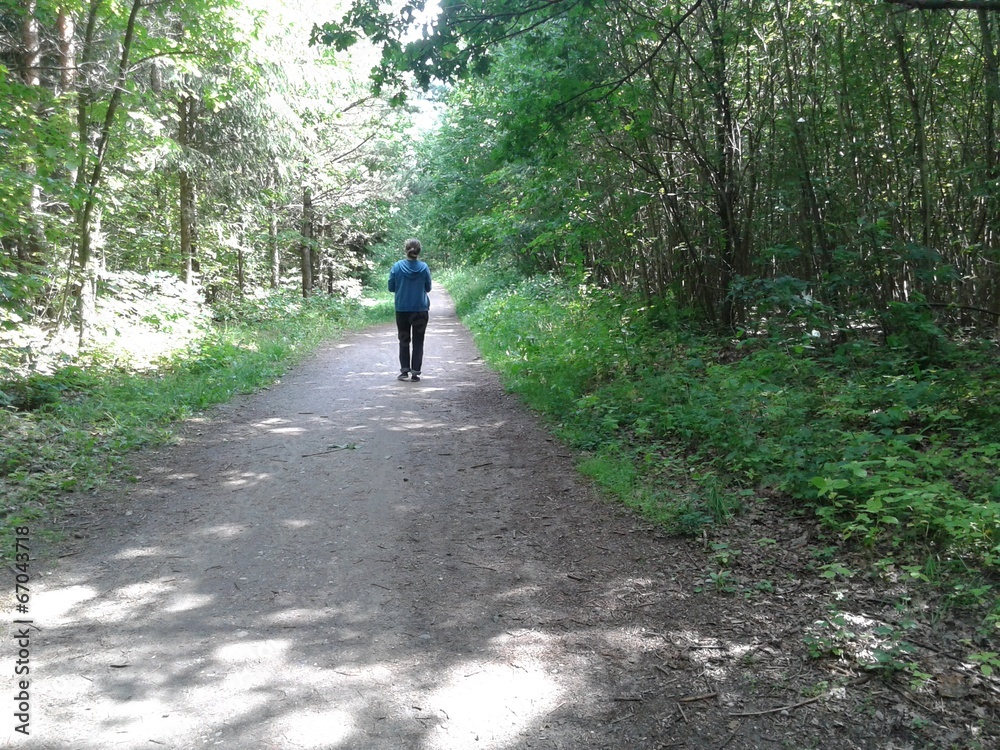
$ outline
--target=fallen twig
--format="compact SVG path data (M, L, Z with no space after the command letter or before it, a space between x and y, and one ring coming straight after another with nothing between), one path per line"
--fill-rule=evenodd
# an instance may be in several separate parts
M732 732L726 740L720 745L719 750L724 750L736 736L739 730L737 730Z
M825 697L827 697L828 693L824 693L820 695L795 704L788 705L766 710L751 712L730 713L731 717L751 717L765 715L773 713L777 713L783 711L789 711L818 701Z
M493 572L498 572L496 569L488 566L481 565L477 563L470 561L466 560L462 560L463 563L471 565L478 568L489 570Z
M934 715L941 715L936 711L926 706L915 699L904 691L897 688L889 684L889 689L928 713Z
M718 696L717 692L708 693L694 696L683 697L678 700L681 702L688 703L711 699Z
M323 455L343 450L347 450L356 449L356 445L352 443L343 445L331 446L326 450L320 452L308 454L302 454L302 457L309 457Z
M660 665L654 665L655 669L660 672L664 675L668 677L673 677L672 673L669 672ZM671 684L679 680L679 678L674 678L669 682L665 684Z

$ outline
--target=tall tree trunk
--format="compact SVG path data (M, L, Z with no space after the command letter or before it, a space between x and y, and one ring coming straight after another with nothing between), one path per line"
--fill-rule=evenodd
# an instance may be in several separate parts
M37 9L37 0L23 0L23 9L24 15L21 28L21 36L23 48L23 55L22 59L23 69L22 78L28 86L39 86L41 82L40 76L41 53L39 24L36 17Z
M74 92L77 82L77 64L76 55L77 51L75 36L76 26L73 11L61 6L57 18L56 27L59 56L59 82L56 93L61 97L66 97ZM67 166L62 175L71 185L76 183L78 171L77 166Z
M57 44L59 52L59 87L57 93L61 95L71 92L74 87L76 79L76 60L75 21L72 10L60 6L58 13L56 25L57 37Z
M77 215L78 232L77 261L82 269L90 262L93 225L97 200L97 192L102 180L111 138L113 125L125 86L138 12L143 6L142 0L133 0L125 32L120 46L121 52L117 65L115 80L92 159L81 159L81 168L86 194L82 206ZM93 35L97 16L102 0L91 0L90 13L87 32L88 47L92 47ZM86 108L81 108L81 133L86 135ZM86 157L88 138L84 137L81 141L81 150ZM89 105L89 96L84 103Z
M86 187L88 171L87 166L90 138L89 109L94 97L94 93L84 80L79 86L76 93L77 105L77 131L75 135L77 151L76 167L77 171L76 186L77 190L82 192ZM102 0L91 0L90 2L80 55L80 69L85 70L95 57L95 38L98 14Z
M997 179L998 147L996 140L996 126L995 121L997 109L1000 104L1000 65L993 35L993 25L989 13L980 9L979 20L984 54L985 110L986 137L985 142L985 160L987 181L991 181Z
M738 326L741 315L729 293L731 284L735 278L748 272L749 264L745 239L738 215L741 192L739 164L739 137L728 86L728 66L725 35L718 2L713 0L707 4L710 14L709 30L712 53L711 85L715 108L715 150L713 169L715 206L722 232L718 292L722 297L723 324L732 330Z
M312 255L313 233L313 212L311 188L303 187L303 210L301 234L301 259L302 297L310 297L313 286L313 262Z
M977 239L984 244L986 255L994 260L990 265L989 278L985 280L983 299L975 301L978 306L994 310L1000 309L1000 253L996 245L997 231L993 220L997 203L997 183L1000 178L996 125L996 115L1000 102L1000 68L993 32L993 20L985 10L979 10L979 20L984 54L985 100L985 119L986 129L984 146L986 193L983 198ZM1000 327L1000 315L993 320Z
M76 211L77 233L76 259L82 272L84 287L87 283L97 217L98 189L101 184L112 134L113 125L125 86L129 68L129 62L139 11L143 5L142 0L133 0L125 31L120 46L120 55L117 65L112 93L108 102L104 119L92 157L88 158L89 131L87 114L90 103L90 94L80 93L78 112L78 122L80 133L80 160L77 184L83 188L84 196L81 208ZM103 0L91 0L84 49L84 59L93 54L93 44L98 12ZM86 303L85 294L80 294L78 307L80 339L81 346L87 337L92 311Z
M813 169L805 132L805 119L800 98L794 88L801 77L796 75L791 58L793 43L786 30L781 3L777 3L775 17L782 35L782 50L784 67L786 95L785 100L787 117L790 125L801 196L802 226L810 274L819 277L815 270L817 250L820 257L819 265L828 273L832 272L832 248L824 225L822 212L812 176Z
M850 176L856 205L863 205L869 198L866 186L867 180L863 178L864 171L859 143L863 142L863 137L856 123L853 98L855 94L851 72L851 66L846 49L845 28L847 20L839 23L836 29L836 49L837 71L840 78L838 97L838 114L841 137L849 167L848 171Z
M275 290L279 288L280 284L280 250L277 235L278 222L276 213L272 213L268 222L268 241L270 256L270 288Z
M931 234L931 222L930 179L927 160L927 137L922 104L914 77L904 28L897 18L894 22L894 43L911 113L913 119L915 160L920 194L920 241L926 247L930 246Z
M245 236L242 230L237 237L237 286L239 297L242 298L245 293L245 257L244 246Z
M99 270L94 259L80 269L79 280L78 301L79 335L78 346L82 349L88 336L92 322L96 317L97 311L97 283ZM95 237L100 237L101 217L101 210L96 210L93 221L93 233Z
M190 285L195 284L196 276L200 269L197 254L197 219L196 188L194 180L187 166L187 159L191 141L192 130L194 126L194 102L190 96L181 95L177 102L179 128L178 129L178 144L181 150L181 165L178 176L179 184L179 211L180 249L184 264L184 282Z
M280 285L281 261L278 239L278 214L277 207L272 204L268 219L268 239L270 274L270 288L277 290ZM269 190L273 189L278 179L276 167L269 176L268 185Z
M24 166L30 185L30 192L28 198L28 228L27 235L19 239L17 255L19 263L26 267L39 262L44 240L44 223L42 217L42 194L35 163L32 161ZM36 17L37 9L37 0L24 0L23 7L24 15L21 28L22 56L22 79L27 86L36 88L41 86L40 68L41 62L41 52L39 24Z
M196 193L194 181L186 167L182 167L179 173L179 221L181 254L184 261L184 280L189 285L194 284L200 268L197 253Z

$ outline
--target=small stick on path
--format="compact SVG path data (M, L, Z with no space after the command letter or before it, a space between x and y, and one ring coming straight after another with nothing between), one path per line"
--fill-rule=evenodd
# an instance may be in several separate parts
M496 569L488 566L481 565L477 563L470 561L466 560L462 560L463 563L471 565L475 567L487 570L494 572L498 572Z
M681 698L680 697L679 701L684 703L688 703L711 699L717 697L718 693L716 692L709 693Z
M798 708L818 701L827 696L827 692L820 695L795 704L788 705L762 711L733 713L729 716L736 717L752 717L765 715Z

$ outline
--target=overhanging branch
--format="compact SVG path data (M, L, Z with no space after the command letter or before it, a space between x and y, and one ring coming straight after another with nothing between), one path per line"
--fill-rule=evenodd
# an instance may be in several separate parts
M917 10L969 10L1000 11L1000 0L883 0L889 4L898 5Z

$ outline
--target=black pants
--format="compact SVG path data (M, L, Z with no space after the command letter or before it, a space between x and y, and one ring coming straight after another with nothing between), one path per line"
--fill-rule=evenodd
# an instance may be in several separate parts
M424 338L429 318L429 312L397 312L396 317L399 345L399 358L401 373L407 373L412 372L417 374L421 372L423 354Z

